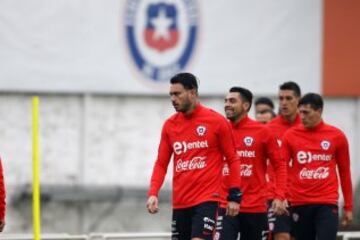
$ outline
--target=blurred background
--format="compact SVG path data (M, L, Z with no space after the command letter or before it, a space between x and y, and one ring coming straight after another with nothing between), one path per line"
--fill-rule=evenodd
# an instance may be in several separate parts
M31 185L32 175L31 99L34 94L40 96L40 173L42 208L42 232L88 233L93 232L170 231L171 207L170 203L171 165L161 193L160 213L150 217L145 208L147 190L164 120L174 112L168 96L169 78L177 72L190 71L199 78L201 102L223 114L223 99L229 88L235 85L250 88L256 97L267 96L274 100L277 108L277 91L280 84L289 80L298 82L304 93L315 92L323 94L325 101L324 120L344 131L348 138L350 146L355 213L354 230L360 223L360 36L360 0L308 0L246 1L240 0L83 0L0 0L0 153L3 165L7 194L6 233L32 233Z

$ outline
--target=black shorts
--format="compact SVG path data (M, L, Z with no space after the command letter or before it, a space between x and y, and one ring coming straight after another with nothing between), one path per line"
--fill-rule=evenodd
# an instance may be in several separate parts
M240 213L236 217L225 216L225 209L221 209L219 212L217 231L214 240L237 240L239 235L241 240L259 240L268 239L268 221L266 212L260 213Z
M292 235L292 223L291 218L290 216L285 214L283 215L275 215L272 208L271 207L272 201L269 201L268 204L268 212L269 228L272 236L278 233L288 233ZM287 210L290 211L290 208Z
M201 238L207 240L212 240L215 232L216 221L218 210L218 202L205 202L195 206L187 208L181 209L173 209L172 226L172 240L189 240L192 238Z
M267 212L268 216L269 232L272 233L274 229L275 224L276 216L274 213L272 206L272 200L270 200L268 201L268 205Z
M339 221L338 218L338 206L330 204L312 204L310 205L304 205L292 207L292 211L291 216L292 216L293 224L294 235L297 240L336 240L337 233Z

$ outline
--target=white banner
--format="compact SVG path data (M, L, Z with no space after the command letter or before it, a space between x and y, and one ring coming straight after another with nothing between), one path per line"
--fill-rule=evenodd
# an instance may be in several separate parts
M179 71L191 71L200 78L200 94L224 94L231 86L236 85L247 87L257 94L275 94L280 83L290 80L297 81L305 91L320 91L321 65L322 6L320 0L307 0L249 1L229 0L223 1L211 0L63 0L1 0L0 8L0 91L100 92L104 93L145 94L163 94L168 92L168 81L170 76Z

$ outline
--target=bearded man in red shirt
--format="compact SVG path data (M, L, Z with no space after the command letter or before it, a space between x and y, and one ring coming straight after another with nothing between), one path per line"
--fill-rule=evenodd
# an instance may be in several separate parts
M220 200L221 182L223 160L225 156L230 170L230 185L228 195L227 214L231 216L237 215L241 198L240 185L240 162L236 154L232 132L228 122L222 115L201 105L198 99L198 86L196 77L189 73L179 73L170 79L170 98L177 113L166 120L163 126L157 159L152 174L148 195L147 208L150 213L156 213L158 209L158 193L164 180L171 157L173 157L173 194L172 240L212 240L215 231L217 211Z
M248 117L248 113L251 108L253 95L250 90L240 87L232 87L226 97L224 106L226 117L230 120L235 140L237 153L240 158L241 166L241 170L239 174L241 177L241 183L240 188L244 191L239 213L236 217L227 216L224 214L220 214L221 223L218 228L218 239L225 240L237 240L240 233L240 240L258 240L267 239L268 231L267 204L267 185L266 178L267 160L269 160L274 168L274 176L276 179L276 188L273 202L272 202L275 214L284 214L286 211L284 201L284 193L286 182L286 165L283 158L281 158L280 149L274 136L267 127L267 126ZM228 170L226 162L223 169L224 180L224 190L227 186L227 176Z

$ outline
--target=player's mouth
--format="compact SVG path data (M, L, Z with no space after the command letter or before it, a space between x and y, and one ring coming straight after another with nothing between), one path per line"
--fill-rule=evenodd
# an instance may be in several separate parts
M225 108L225 112L227 113L230 112L228 113L233 113L234 111L234 109L230 108Z
M179 104L174 103L172 104L175 109L178 109L179 108Z
M231 108L225 108L225 111L226 115L230 115L234 114L234 110Z

